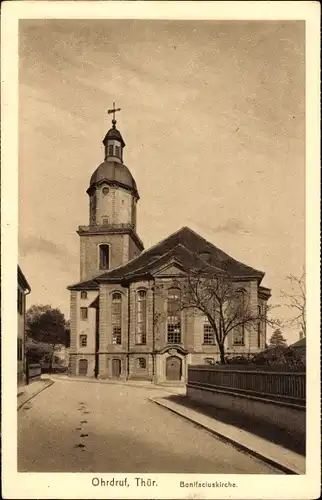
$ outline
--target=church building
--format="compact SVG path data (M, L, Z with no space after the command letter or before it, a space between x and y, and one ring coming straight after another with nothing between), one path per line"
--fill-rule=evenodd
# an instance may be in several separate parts
M180 301L179 292L175 285L178 276L185 272L192 260L227 270L249 295L249 303L255 311L265 306L270 296L270 290L260 285L265 274L237 261L187 227L183 227L146 251L137 231L137 207L139 200L139 191L131 172L123 162L124 140L116 126L115 109L112 124L103 141L105 152L105 159L92 174L87 191L89 199L89 224L78 228L77 232L80 238L80 282L68 287L71 293L70 314L70 374L92 377L148 380L157 383L185 383L188 364L214 363L219 360L219 351L211 325L201 313L178 307ZM264 349L266 340L266 322L259 322L256 330L231 332L226 339L226 352L231 356L254 354Z

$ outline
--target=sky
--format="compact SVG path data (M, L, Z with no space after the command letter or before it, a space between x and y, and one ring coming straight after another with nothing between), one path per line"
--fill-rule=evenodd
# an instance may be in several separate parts
M125 141L124 159L137 183L140 196L137 231L147 249L184 225L189 227L236 259L266 273L262 285L272 289L271 305L282 304L281 291L288 291L287 274L302 275L305 261L305 91L304 22L107 20L42 20L19 20L19 262L32 288L27 304L50 304L61 309L69 318L69 293L66 286L79 281L79 237L76 232L78 226L88 224L89 211L87 190L91 174L104 159L102 140L111 123L107 110L114 103L123 110L117 114L117 125ZM283 331L289 343L298 340L298 330L286 327ZM287 319L289 312L284 306L275 310L278 317Z

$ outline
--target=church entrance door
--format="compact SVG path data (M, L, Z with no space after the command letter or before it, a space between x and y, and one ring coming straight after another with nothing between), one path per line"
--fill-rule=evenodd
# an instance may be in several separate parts
M119 359L112 359L112 377L119 378L121 373L121 360Z
M85 359L80 359L79 362L79 375L81 376L85 376L87 375L88 365L88 361Z
M168 380L175 381L179 381L181 380L182 370L182 362L180 358L176 356L171 356L167 358L166 363L166 379Z

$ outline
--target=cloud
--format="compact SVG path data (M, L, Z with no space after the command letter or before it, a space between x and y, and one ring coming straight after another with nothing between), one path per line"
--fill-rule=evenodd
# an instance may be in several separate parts
M230 218L225 222L221 224L212 226L208 224L197 222L190 220L195 224L201 228L213 233L222 233L233 234L238 233L250 234L251 230L245 226L242 222L236 218Z
M69 256L70 253L67 248L63 245L55 243L42 237L36 236L28 236L21 238L19 246L20 252L22 256L26 256L33 253L45 253L56 256Z
M232 233L241 232L246 233L250 233L250 230L246 228L240 220L232 218L233 219L229 219L224 223L215 227L214 230L215 232Z

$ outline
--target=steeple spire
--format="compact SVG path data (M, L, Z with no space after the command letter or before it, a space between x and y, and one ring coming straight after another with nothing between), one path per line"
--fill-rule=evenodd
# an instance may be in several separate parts
M125 145L124 141L120 132L117 130L116 125L115 113L122 110L119 108L115 108L115 101L113 104L113 108L107 110L108 114L113 114L112 127L107 133L103 141L105 148L105 161L112 161L123 162L123 149Z
M115 112L121 111L121 108L117 108L116 110L115 106L115 102L113 103L113 107L112 109L108 109L108 114L109 114L113 113L112 128L115 129L116 127L116 122L117 124L115 117Z

